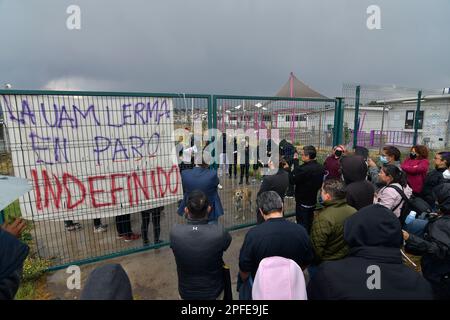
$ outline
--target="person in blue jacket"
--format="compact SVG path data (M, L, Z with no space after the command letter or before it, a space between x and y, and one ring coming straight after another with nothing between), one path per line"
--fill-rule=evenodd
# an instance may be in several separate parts
M19 287L23 270L23 264L29 252L29 247L18 239L25 228L25 222L21 219L17 219L11 224L0 225L0 300L10 300L14 299Z
M203 163L191 169L183 170L181 174L183 190L184 194L183 199L180 203L178 210L178 214L183 217L184 213L184 209L186 205L187 198L190 193L195 190L199 190L205 193L211 206L211 211L208 218L208 223L217 223L220 216L224 214L224 212L220 198L218 193L219 179L215 170L210 170L207 164Z

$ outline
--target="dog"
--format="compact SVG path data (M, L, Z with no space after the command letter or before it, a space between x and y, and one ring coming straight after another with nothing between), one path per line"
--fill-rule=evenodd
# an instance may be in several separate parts
M248 210L248 212L253 212L252 209L252 191L248 188L243 188L241 189L237 189L234 193L233 199L235 203L236 214L235 219L237 220L241 220L245 221L245 214Z

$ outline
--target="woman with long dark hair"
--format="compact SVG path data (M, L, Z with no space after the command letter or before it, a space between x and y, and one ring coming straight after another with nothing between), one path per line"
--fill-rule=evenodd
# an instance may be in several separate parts
M407 198L410 198L412 194L412 189L407 185L406 175L400 168L395 165L388 165L381 168L379 175L379 181L385 185L385 186L380 189L375 197L374 203L377 203L393 211L396 216L400 218L401 209L403 205L403 200L402 195L394 188L399 188L405 194Z

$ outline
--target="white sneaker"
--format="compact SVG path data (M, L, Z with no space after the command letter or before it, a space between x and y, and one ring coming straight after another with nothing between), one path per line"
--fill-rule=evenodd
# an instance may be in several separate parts
M218 189L221 189L219 190L223 189L223 186L221 184L218 184Z

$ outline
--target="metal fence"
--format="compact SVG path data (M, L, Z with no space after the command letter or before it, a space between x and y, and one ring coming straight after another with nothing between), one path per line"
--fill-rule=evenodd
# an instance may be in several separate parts
M355 144L379 151L383 145L389 144L407 148L415 144L426 144L430 149L439 150L450 147L450 95L444 90L428 90L390 86L343 84L343 95L345 99L344 128L344 143L351 148Z
M284 139L297 146L304 145L313 145L320 150L330 150L336 139L334 135L336 100L332 99L310 99L271 97L214 95L213 100L213 114L216 115L214 127L223 132L230 130L242 129L244 131L253 130L257 133L262 129L267 129L270 134L272 129L278 129L280 141ZM256 223L256 196L263 178L261 166L254 162L249 163L248 175L250 176L246 185L246 170L245 165L232 165L233 159L229 159L228 165L219 164L218 171L223 187L220 194L225 210L223 220L226 226L237 228L250 224ZM243 191L251 197L248 207L241 210L236 202L235 194ZM285 213L295 213L295 200L288 197L285 201ZM227 148L233 145L232 141L227 142ZM263 138L258 136L259 142Z
M32 181L34 191L20 199L20 206L16 202L5 211L10 215L17 216L21 215L32 221L33 248L41 258L48 259L53 269L61 268L74 263L85 263L167 245L171 226L185 220L177 214L178 203L175 198L161 196L158 206L165 206L161 214L142 214L143 209L149 208L149 201L142 192L138 201L138 189L142 187L143 180L129 173L166 165L171 155L170 147L180 140L171 131L187 128L191 130L195 123L201 123L202 128L258 130L263 129L280 129L280 139L287 139L298 145L312 144L321 149L329 149L340 140L339 117L335 117L335 110L341 110L342 99L303 99L272 97L223 96L217 95L97 92L35 91L2 90L0 103L5 117L5 128L11 142L5 141L12 153L2 158L1 174L21 176ZM219 193L225 212L219 221L229 230L243 228L256 222L256 194L259 189L262 177L259 168L250 166L249 184L238 184L241 172L238 165L236 180L229 172L227 165L218 163L217 168L222 186ZM161 108L164 103L170 107L170 126L163 123L159 136L167 138L161 144L159 154L161 159L153 162L150 154L142 156L139 152L139 137L147 139L153 137L154 126L139 112L146 106L151 107L150 116L156 122L155 108ZM117 225L129 223L134 233L148 234L149 243L144 243L142 238L128 243L117 238ZM82 197L88 197L95 192L99 198L96 209L79 210L71 215L69 208ZM241 188L249 190L252 204L243 210L236 205L235 192ZM154 185L155 196L175 188L169 177L167 190L162 191L159 179ZM95 218L108 225L107 232L94 233ZM81 224L81 229L69 232L64 225L68 220ZM286 212L294 212L295 204L293 199L286 199ZM121 178L130 183L122 187L115 185ZM99 184L93 190L90 183L96 179ZM161 243L154 243L154 237L158 232ZM81 190L79 183L90 190L84 194ZM110 201L111 206L103 206L111 197L116 199ZM151 143L146 141L146 150L151 148ZM126 141L119 142L119 138L130 138ZM72 189L78 183L78 190ZM119 222L116 216L123 217Z

